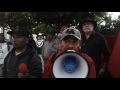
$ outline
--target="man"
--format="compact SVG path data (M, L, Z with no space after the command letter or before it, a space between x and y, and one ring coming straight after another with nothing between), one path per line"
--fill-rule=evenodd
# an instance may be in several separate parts
M34 47L30 44L28 43L29 37L29 33L27 29L23 28L18 28L20 29L17 29L13 31L9 31L8 34L10 34L12 37L12 42L14 46L14 48L9 52L4 61L3 73L2 74L3 78L41 78L42 72L42 65L40 57L39 57L34 49Z
M69 27L65 25L61 27L60 32L56 38L56 42L57 40L56 45L58 51L61 49L59 45L59 44L61 40L59 39L61 39L61 35L64 30L68 28ZM58 41L59 41L59 42L58 43Z
M48 58L52 53L56 53L58 50L58 45L59 41L60 40L56 39L55 33L50 31L50 32L47 33L47 41L44 42L42 49L42 57L44 61L45 64L46 62L46 61Z
M0 78L2 75L2 69L4 61L4 60L10 49L10 47L6 41L5 40L4 34L2 33L0 33Z
M86 18L81 22L80 27L84 32L83 36L82 34L82 39L81 52L85 53L90 56L93 60L95 64L96 69L96 73L97 77L102 77L105 72L106 67L109 57L109 53L108 46L104 37L104 36L94 31L94 28L96 28L97 24L96 22L88 17ZM104 58L104 62L101 66L101 62L100 59L103 52Z
M58 35L59 40L61 37L62 32L69 27L65 25L61 27L60 32Z
M79 30L77 29L72 28L68 28L62 32L61 38L60 41L61 39L60 43L61 51L57 52L56 54L52 54L48 59L45 65L44 73L43 74L43 78L54 78L53 71L52 73L53 61L57 60L54 58L56 58L67 51L67 50L71 50L71 49L78 53L79 54L80 54L79 51L81 48L80 49L81 45L81 35ZM91 58L85 54L81 54L87 61L89 65L89 71L90 69L89 73L88 78L95 78L96 76L95 71L95 67L93 62ZM62 68L62 65L61 66Z

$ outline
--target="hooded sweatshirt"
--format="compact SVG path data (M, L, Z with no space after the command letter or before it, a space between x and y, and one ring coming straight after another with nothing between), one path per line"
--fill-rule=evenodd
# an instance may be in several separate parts
M27 67L29 71L29 74L37 78L41 78L42 72L42 65L40 57L38 56L32 45L28 44L26 50L20 54L16 56L15 53L15 48L14 48L9 52L4 61L4 66L2 72L2 77L5 78L18 78L18 73L20 72L19 69L19 65L23 63L26 64Z

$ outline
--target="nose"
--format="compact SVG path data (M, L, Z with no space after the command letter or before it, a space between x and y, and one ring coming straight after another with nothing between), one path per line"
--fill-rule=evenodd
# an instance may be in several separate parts
M68 48L73 49L74 46L73 43L69 43L68 46Z

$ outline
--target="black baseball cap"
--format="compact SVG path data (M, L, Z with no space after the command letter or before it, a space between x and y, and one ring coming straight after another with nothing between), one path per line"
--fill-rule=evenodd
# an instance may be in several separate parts
M20 28L20 29L12 31L8 31L7 34L12 35L16 34L20 36L29 37L29 31L25 28Z

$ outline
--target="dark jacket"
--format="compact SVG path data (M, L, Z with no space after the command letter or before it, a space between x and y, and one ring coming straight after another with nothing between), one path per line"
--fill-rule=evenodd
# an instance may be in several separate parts
M102 52L104 57L104 62L107 63L108 63L110 53L109 55L109 49L106 41L103 35L96 32L93 32L87 40L84 33L81 37L82 37L81 49L80 52L84 53L90 56L93 60L95 64L97 72L99 71L101 63L101 58Z
M4 78L18 78L18 73L20 72L19 69L19 65L22 63L26 64L28 68L29 72L29 74L38 78L41 77L42 73L42 65L40 57L38 56L32 45L28 44L27 47L26 51L25 51L22 53L16 56L15 53L15 48L12 49L6 57L4 61L4 66L2 72L3 79ZM31 56L31 60L30 58Z

